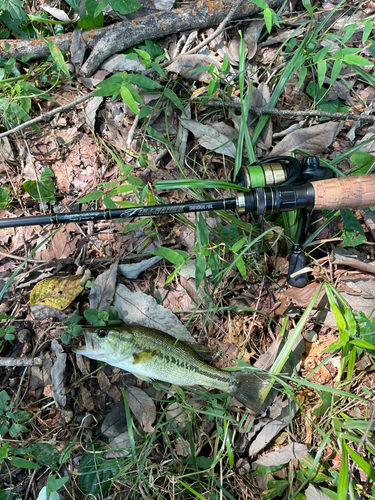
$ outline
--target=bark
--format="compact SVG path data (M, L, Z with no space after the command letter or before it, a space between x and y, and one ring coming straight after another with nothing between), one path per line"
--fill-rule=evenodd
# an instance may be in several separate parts
M219 24L225 17L233 4L235 0L197 0L187 6L169 11L158 12L132 21L124 21L108 27L89 30L83 32L83 38L86 44L92 51L89 57L82 67L80 72L83 77L91 76L104 60L116 52L120 52L147 39L153 39L181 31L206 28ZM25 55L31 55L35 57L46 57L49 53L48 47L42 40L36 39L29 40L0 40L0 58L8 58L13 57L20 58ZM261 10L249 0L245 0L235 17L240 18L257 14ZM72 33L47 38L54 43L63 51L69 51L72 38ZM272 8L279 6L283 0L266 0L267 4Z

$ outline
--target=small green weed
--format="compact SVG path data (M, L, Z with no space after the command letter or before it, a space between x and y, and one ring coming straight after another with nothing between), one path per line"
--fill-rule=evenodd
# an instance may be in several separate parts
M0 434L4 435L8 433L12 438L16 437L21 433L27 431L27 428L22 423L29 421L29 414L25 411L19 410L12 412L13 406L12 402L9 402L10 398L8 394L4 390L0 392Z
M9 325L7 326L6 326L5 330L2 328L0 328L0 348L4 339L6 341L11 341L15 339L14 332L15 331L15 327L13 325Z
M94 326L116 325L122 323L118 317L115 309L113 306L109 306L106 311L99 311L96 309L88 309L84 311L84 315L85 319L89 322ZM82 327L78 324L83 318L82 316L78 315L74 315L69 318L69 321L63 324L67 327L61 337L61 341L65 344L69 344L72 337L80 335L82 331Z
M38 201L42 203L48 202L52 205L56 204L55 193L55 188L54 183L50 180L53 176L54 178L54 174L49 168L45 168L41 174L40 181L32 181L30 180L23 183L23 187L26 192L33 198Z

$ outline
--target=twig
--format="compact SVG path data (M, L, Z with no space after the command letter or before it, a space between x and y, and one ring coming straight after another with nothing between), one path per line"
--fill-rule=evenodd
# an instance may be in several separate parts
M15 358L7 357L5 358L0 358L0 366L3 367L21 367L23 366L27 367L34 366L42 366L42 360L39 358L32 358L28 357L20 358Z
M233 18L241 6L244 0L237 0L232 7L224 19L219 25L217 29L208 37L202 42L192 49L186 52L185 55L194 54L198 52L219 35L223 31L225 27Z
M127 147L130 148L132 142L134 137L135 131L139 121L139 115L136 115L134 122L129 132L128 137L126 143Z
M78 105L92 97L93 97L94 91L87 94L68 104L54 109L48 112L30 120L21 124L14 128L5 132L0 134L0 138L2 138L17 132L33 124L39 123L39 122L48 120L57 114L63 112L72 108Z
M231 20L235 15L238 10L241 6L244 0L238 0L234 4L230 10L227 15L219 25L217 29L208 37L194 48L182 54L180 54L165 62L159 65L161 68L165 68L173 63L178 59L183 56L194 54L198 52L205 47L223 31L225 27ZM149 74L154 70L150 69L144 73L145 75Z
M29 262L34 263L40 263L44 261L42 261L33 259L29 259L27 257L23 257L3 252L0 251L0 255L7 257L11 259L19 260L20 261L24 261L28 259L28 263Z
M364 433L358 444L357 449L357 453L360 454L363 446L366 442L368 438L369 433L374 422L375 416L375 403L372 408L372 411L368 424ZM354 460L351 465L350 472L350 477L352 477L354 470L355 464Z
M360 114L361 115L342 113L335 113L318 110L305 110L301 111L287 110L281 110L276 108L258 107L250 106L248 111L251 111L259 116L265 114L279 116L293 117L294 116L324 117L342 120L354 120L364 122L366 121L375 122L375 116L366 115ZM205 100L204 105L211 107L221 107L225 106L230 108L241 109L242 105L238 102L232 102L227 100L223 103L219 101L208 99L204 97L197 97L193 100Z
M339 260L334 260L332 263L336 265L339 265L351 267L358 270L369 273L375 273L375 265L357 260L350 261L348 260L343 260L337 259Z
M358 444L357 448L357 452L360 453L363 446L367 440L369 433L374 422L375 416L375 405L374 403L372 410L372 411L368 424L364 433Z

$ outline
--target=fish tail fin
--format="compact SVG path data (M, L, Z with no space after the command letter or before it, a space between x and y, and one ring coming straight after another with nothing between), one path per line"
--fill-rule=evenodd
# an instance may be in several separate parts
M265 402L262 396L262 392L266 388L270 381L270 378L267 374L261 373L239 372L235 372L236 378L236 382L230 394L247 407L256 413L262 413L262 407Z

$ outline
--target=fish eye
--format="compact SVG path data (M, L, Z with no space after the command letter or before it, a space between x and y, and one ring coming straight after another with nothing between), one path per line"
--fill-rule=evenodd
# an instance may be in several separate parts
M102 330L99 330L97 334L99 336L97 337L104 338L108 335L108 332L104 329L100 329Z

